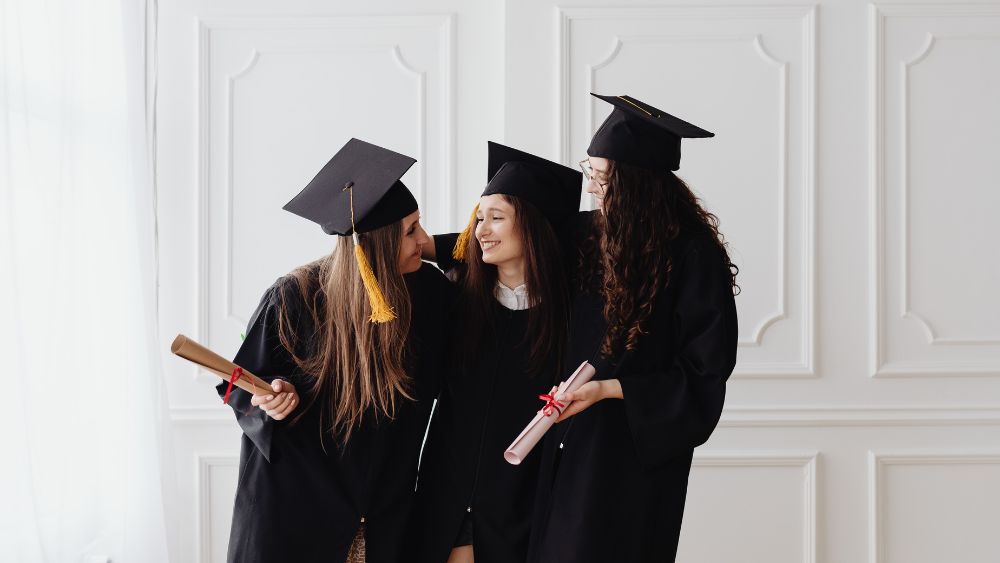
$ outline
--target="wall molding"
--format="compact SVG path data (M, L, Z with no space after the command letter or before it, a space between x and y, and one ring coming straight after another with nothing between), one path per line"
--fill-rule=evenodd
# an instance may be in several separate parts
M910 126L911 70L925 60L934 48L943 41L962 40L1000 39L1000 34L966 33L935 33L927 32L923 43L916 55L901 62L902 76L902 108L900 137L903 141L902 161L900 168L902 192L901 196L903 212L901 216L901 275L902 317L911 319L923 329L929 345L935 346L946 345L975 346L1000 344L1000 338L964 338L940 337L925 314L919 313L912 308L910 283L913 277L910 271L911 239L910 170Z
M428 30L436 36L440 49L440 95L435 102L440 109L440 142L449 162L440 172L445 186L442 216L454 217L457 193L456 129L456 13L439 14L293 17L262 17L242 16L195 18L197 63L195 86L197 93L196 111L197 133L196 153L197 173L196 223L197 257L196 279L197 327L192 338L211 348L211 250L212 196L212 79L212 33L220 31L243 30L270 31L292 31L302 29L405 29ZM233 144L233 94L236 81L252 71L262 55L272 53L290 53L337 52L338 47L260 49L251 47L248 63L225 76L223 98L225 114L228 120L223 131L214 133L225 137L221 139L224 161L215 164L226 167L223 181L225 213L219 220L224 220L225 241L222 292L222 317L239 325L243 317L232 313L231 294L232 260ZM348 48L352 50L387 50L396 68L416 79L418 132L416 157L423 164L420 168L420 189L417 196L422 208L427 209L427 118L428 107L426 71L416 69L404 59L399 44L381 44L373 43ZM197 367L192 365L192 377L198 381L215 381Z
M1000 377L1000 365L984 361L888 361L886 349L887 334L886 249L886 138L885 129L886 107L886 79L894 65L884 60L887 20L894 18L927 18L956 17L1000 18L1000 4L883 4L869 4L869 66L869 180L869 293L870 297L869 326L869 376L875 378ZM910 307L909 266L909 125L908 120L910 89L909 70L925 59L940 39L983 38L997 38L1000 34L938 32L926 30L923 41L909 58L898 61L901 80L901 184L901 203L903 210L900 228L901 277L900 316L913 321L924 335L929 346L973 346L996 345L1000 342L993 339L939 338L928 320Z
M199 561L207 563L211 560L211 475L214 468L221 467L238 467L239 461L239 455L207 454L195 453L195 482L197 514L195 520L196 533L195 538Z
M779 428L798 427L815 427L950 426L988 426L1000 424L1000 405L975 405L951 407L927 406L884 406L816 405L803 404L786 406L726 406L718 427L731 428L744 428L767 427ZM174 425L188 426L204 424L232 424L235 428L236 422L229 406L179 406L170 408L170 420Z
M868 455L869 563L885 563L887 545L882 532L885 528L884 469L889 466L926 465L978 465L982 464L997 465L1000 471L1000 450L994 449L985 450L964 448L960 450L869 450Z
M844 427L975 426L1000 424L1000 405L978 405L959 407L915 406L838 406L795 405L778 407L760 406L740 406L726 407L718 427L743 428L769 427L778 428L801 427Z
M426 72L417 70L407 63L402 55L400 45L387 43L373 43L362 45L348 45L333 47L264 49L252 48L248 64L240 70L227 76L225 82L226 86L222 98L226 104L222 112L225 116L224 138L222 142L226 172L224 183L224 212L221 218L225 235L220 245L225 249L223 281L220 285L222 292L222 322L233 322L233 332L242 331L248 322L248 318L235 312L233 304L234 258L234 243L236 239L233 229L235 192L235 140L234 127L236 122L235 103L237 82L251 73L263 57L278 55L387 55L388 64L405 76L414 80L416 93L417 134L415 155L419 163L426 163L426 130L427 116L426 93ZM419 190L414 190L421 209L427 209L426 165L421 165L420 170Z
M759 362L749 366L739 365L733 377L743 379L818 378L814 365L815 329L815 219L816 83L816 5L794 5L790 6L686 6L599 8L556 7L555 28L557 47L556 73L557 87L556 113L558 117L557 153L564 164L570 160L571 54L571 30L574 21L627 19L638 20L718 19L723 20L791 20L800 22L802 68L795 86L800 88L802 108L800 117L803 145L801 161L801 209L797 210L802 219L801 233L789 233L789 161L791 157L789 142L789 62L777 59L764 48L762 34L753 32L703 35L694 34L630 35L613 34L609 49L599 62L586 64L584 79L588 88L593 89L595 72L613 63L628 42L746 41L764 63L779 71L779 161L779 219L780 263L778 308L755 325L752 338L740 342L740 347L760 347L767 329L788 317L788 241L792 237L803 241L800 269L802 283L800 344L800 360L787 362ZM594 129L595 115L592 102L586 116L588 130Z
M995 377L1000 376L1000 371L991 366L978 362L946 361L924 361L920 362L904 361L897 361L889 363L883 363L871 377L884 378L906 378L910 379L929 378L945 378L949 379L968 378Z
M806 563L817 563L817 530L818 512L817 491L818 487L817 478L818 452L812 451L760 450L714 450L702 451L696 450L692 463L692 469L700 467L783 467L800 468L802 472L802 489L803 501L800 512L803 528L803 547L802 560Z
M237 427L237 422L234 415L229 407L207 407L185 406L171 406L169 409L169 419L174 425L195 426L206 424L231 424Z

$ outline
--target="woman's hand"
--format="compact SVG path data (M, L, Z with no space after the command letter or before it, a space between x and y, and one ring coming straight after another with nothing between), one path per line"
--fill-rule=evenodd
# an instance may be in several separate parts
M612 398L623 398L621 385L618 379L590 381L575 391L562 394L558 399L564 403L570 403L567 409L561 414L556 422L562 422L584 410L601 400Z
M251 404L259 407L266 412L266 414L275 420L281 420L287 417L299 404L299 397L293 385L285 380L275 379L271 384L274 394L254 395L251 400Z

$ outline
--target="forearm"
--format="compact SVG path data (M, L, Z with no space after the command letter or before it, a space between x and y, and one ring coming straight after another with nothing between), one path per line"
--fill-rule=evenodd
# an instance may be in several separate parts
M601 388L600 393L600 397L603 399L623 399L623 393L620 381L617 379L611 379L609 380L600 380L599 383Z

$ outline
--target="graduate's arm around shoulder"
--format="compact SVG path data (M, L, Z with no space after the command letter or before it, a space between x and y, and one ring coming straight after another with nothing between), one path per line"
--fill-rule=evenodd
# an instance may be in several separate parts
M432 235L432 244L422 246L422 259L434 262L442 271L447 272L455 268L460 263L454 256L454 249L460 233L448 233Z

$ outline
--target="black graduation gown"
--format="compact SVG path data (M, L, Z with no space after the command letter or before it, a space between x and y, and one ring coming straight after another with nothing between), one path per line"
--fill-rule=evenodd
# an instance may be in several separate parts
M668 287L657 297L646 331L635 350L601 360L599 350L607 329L603 314L603 298L595 291L574 296L569 352L566 364L572 366L589 359L597 369L596 379L620 379L624 398L602 400L546 434L528 561L551 563L663 562L674 561L682 518L693 449L707 440L721 416L727 379L736 364L737 319L729 272L721 253L706 233L684 237L675 244L673 269Z
M531 376L528 371L530 344L524 341L528 325L528 310L513 311L494 301L495 330L487 339L475 364L458 370L449 370L432 419L422 460L412 530L415 561L430 563L445 563L466 517L472 520L474 557L477 563L523 563L526 557L541 452L534 452L516 467L503 460L503 453L543 404L537 397L549 391L555 374L549 371ZM448 270L453 266L448 256L454 236L436 236L440 265ZM451 345L462 345L461 328L456 327Z
M425 263L419 271L405 276L412 300L411 344L418 354L409 372L413 376L415 401L405 401L394 420L377 420L371 411L343 449L328 433L320 433L319 404L311 405L298 422L272 420L260 409L250 405L250 394L234 387L230 401L243 432L239 473L228 554L229 562L343 562L363 517L368 563L395 563L402 560L403 540L415 485L419 452L435 395L439 392L445 311L449 310L453 287L435 267ZM296 367L277 337L277 308L281 294L299 306L290 311L297 331L312 330L296 281L288 276L279 280L265 293L234 362L268 381L278 377L291 381L301 395L303 408L308 403L309 381ZM225 382L217 388L223 395Z

